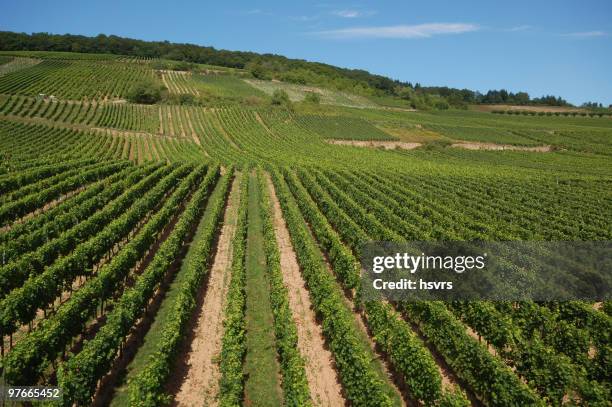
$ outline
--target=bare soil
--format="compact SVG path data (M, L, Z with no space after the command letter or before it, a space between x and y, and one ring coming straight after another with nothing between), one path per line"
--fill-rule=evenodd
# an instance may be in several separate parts
M288 291L289 303L296 324L298 337L298 347L305 360L307 378L313 403L318 406L342 406L346 404L342 394L342 388L335 369L335 364L331 353L326 347L321 327L317 324L311 301L299 268L289 235L273 185L267 174L267 183L273 207L276 238L280 253L280 261L285 285Z
M193 338L183 357L183 366L179 366L179 374L173 378L170 387L176 389L173 405L178 406L193 406L197 405L216 406L219 387L220 374L218 360L221 350L221 341L223 334L223 317L228 288L231 279L230 268L232 261L232 247L231 242L235 232L237 212L239 204L239 174L232 185L215 256L202 306L197 313L197 319L189 335Z
M167 82L166 74L163 72L165 71L160 71L161 73L161 78L164 85L171 93L176 93L172 87L170 87L168 80Z
M264 127L267 133L271 135L272 137L276 137L276 133L275 135L272 131L265 123L258 112L255 112L255 116L260 125Z
M192 119L189 110L186 110L185 112L192 139L199 146L201 146L201 142L194 129L192 123Z
M387 150L394 149L404 149L409 150L417 148L421 146L421 143L416 143L397 141L371 141L349 140L326 140L329 144L342 145L356 146L361 147L369 147L373 148L382 147Z
M162 106L158 107L159 123L159 134L163 134L163 121Z
M412 143L424 143L434 141L443 140L447 138L433 131L423 129L421 125L417 124L414 128L400 127L393 127L377 126L383 131L400 139L400 141Z
M176 137L174 129L174 124L172 118L172 114L171 109L172 108L168 107L167 112L167 117L169 125L168 127L170 135L174 137Z
M461 148L471 150L492 150L499 151L503 150L516 151L541 152L548 152L552 151L552 146L548 145L538 146L528 147L530 146L520 146L504 144L489 143L469 142L452 143L450 147Z
M216 116L215 116L213 121L212 119L211 124L217 128L232 147L236 148L238 150L242 150L235 143L230 135L225 129L222 124Z

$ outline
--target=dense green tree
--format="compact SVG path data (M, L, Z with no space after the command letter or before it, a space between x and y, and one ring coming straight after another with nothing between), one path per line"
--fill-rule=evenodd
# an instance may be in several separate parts
M319 104L320 102L320 97L318 93L314 92L307 92L304 100L305 102L315 104Z
M151 81L141 81L135 85L131 90L128 95L128 100L134 103L153 104L159 102L162 98L162 93L165 89L162 87Z

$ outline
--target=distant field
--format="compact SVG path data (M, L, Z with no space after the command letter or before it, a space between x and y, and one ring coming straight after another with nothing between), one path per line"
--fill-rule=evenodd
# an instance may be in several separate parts
M376 105L366 98L361 96L338 91L309 86L293 84L275 81L265 81L253 79L245 79L246 82L269 95L272 95L275 90L280 89L284 90L292 101L302 101L309 91L318 94L323 104L329 104L353 107L372 107Z
M577 108L573 107L551 106L532 106L514 105L494 104L492 105L471 105L470 110L478 111L483 112L489 112L497 110L509 111L507 110L542 112L575 112L585 111L585 109Z
M397 140L397 138L391 134L381 130L366 121L355 118L348 118L340 116L322 115L304 115L297 117L297 123L304 128L316 133L322 137L328 139L361 140Z
M230 75L220 75L212 74L202 75L196 74L193 78L197 85L196 86L201 88L205 92L217 97L222 97L232 98L236 100L240 98L255 97L265 98L266 94L264 91L252 86L238 76Z
M134 83L145 78L154 79L154 71L143 64L122 62L115 60L96 61L93 57L92 59L46 59L39 63L29 63L22 69L14 70L0 77L0 93L33 96L41 94L67 99L97 99L124 98ZM20 59L24 61L36 61L28 59Z

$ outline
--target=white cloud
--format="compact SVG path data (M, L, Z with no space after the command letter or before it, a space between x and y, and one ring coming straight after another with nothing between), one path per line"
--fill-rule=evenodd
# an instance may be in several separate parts
M566 37L579 38L585 38L598 37L607 36L607 33L603 31L587 31L585 32L577 32L564 34L562 35Z
M310 16L303 15L299 16L294 16L290 17L291 20L303 22L308 22L315 21L319 19L319 16Z
M341 39L352 38L396 38L400 39L427 38L437 35L446 34L457 34L475 31L480 28L474 24L458 23L429 23L427 24L386 26L370 27L358 27L314 32L313 34L324 37Z
M337 10L332 12L332 14L340 17L347 18L356 18L361 16L363 14L359 11L355 10Z
M528 30L532 28L532 26L528 25L522 25L518 26L512 27L504 31L512 32L516 32Z
M331 12L331 14L337 16L337 17L348 18L354 18L365 17L370 16L376 14L376 12L371 10L369 11L350 9L345 9L343 10L336 10Z
M261 9L251 9L249 10L244 11L240 14L247 15L257 15L270 16L274 14L268 11L265 11Z

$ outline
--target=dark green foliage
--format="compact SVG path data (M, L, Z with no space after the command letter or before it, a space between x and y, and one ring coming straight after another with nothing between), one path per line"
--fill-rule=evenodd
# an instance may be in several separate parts
M127 97L129 101L134 103L149 104L154 104L162 100L162 92L164 88L151 81L144 80L134 85L128 94Z
M307 92L305 98L304 97L304 102L315 104L319 104L320 102L320 97L317 93L313 92Z
M275 90L272 96L271 102L273 105L277 105L279 106L283 105L287 106L291 104L291 102L288 95L285 91L281 89L276 89L278 90Z

